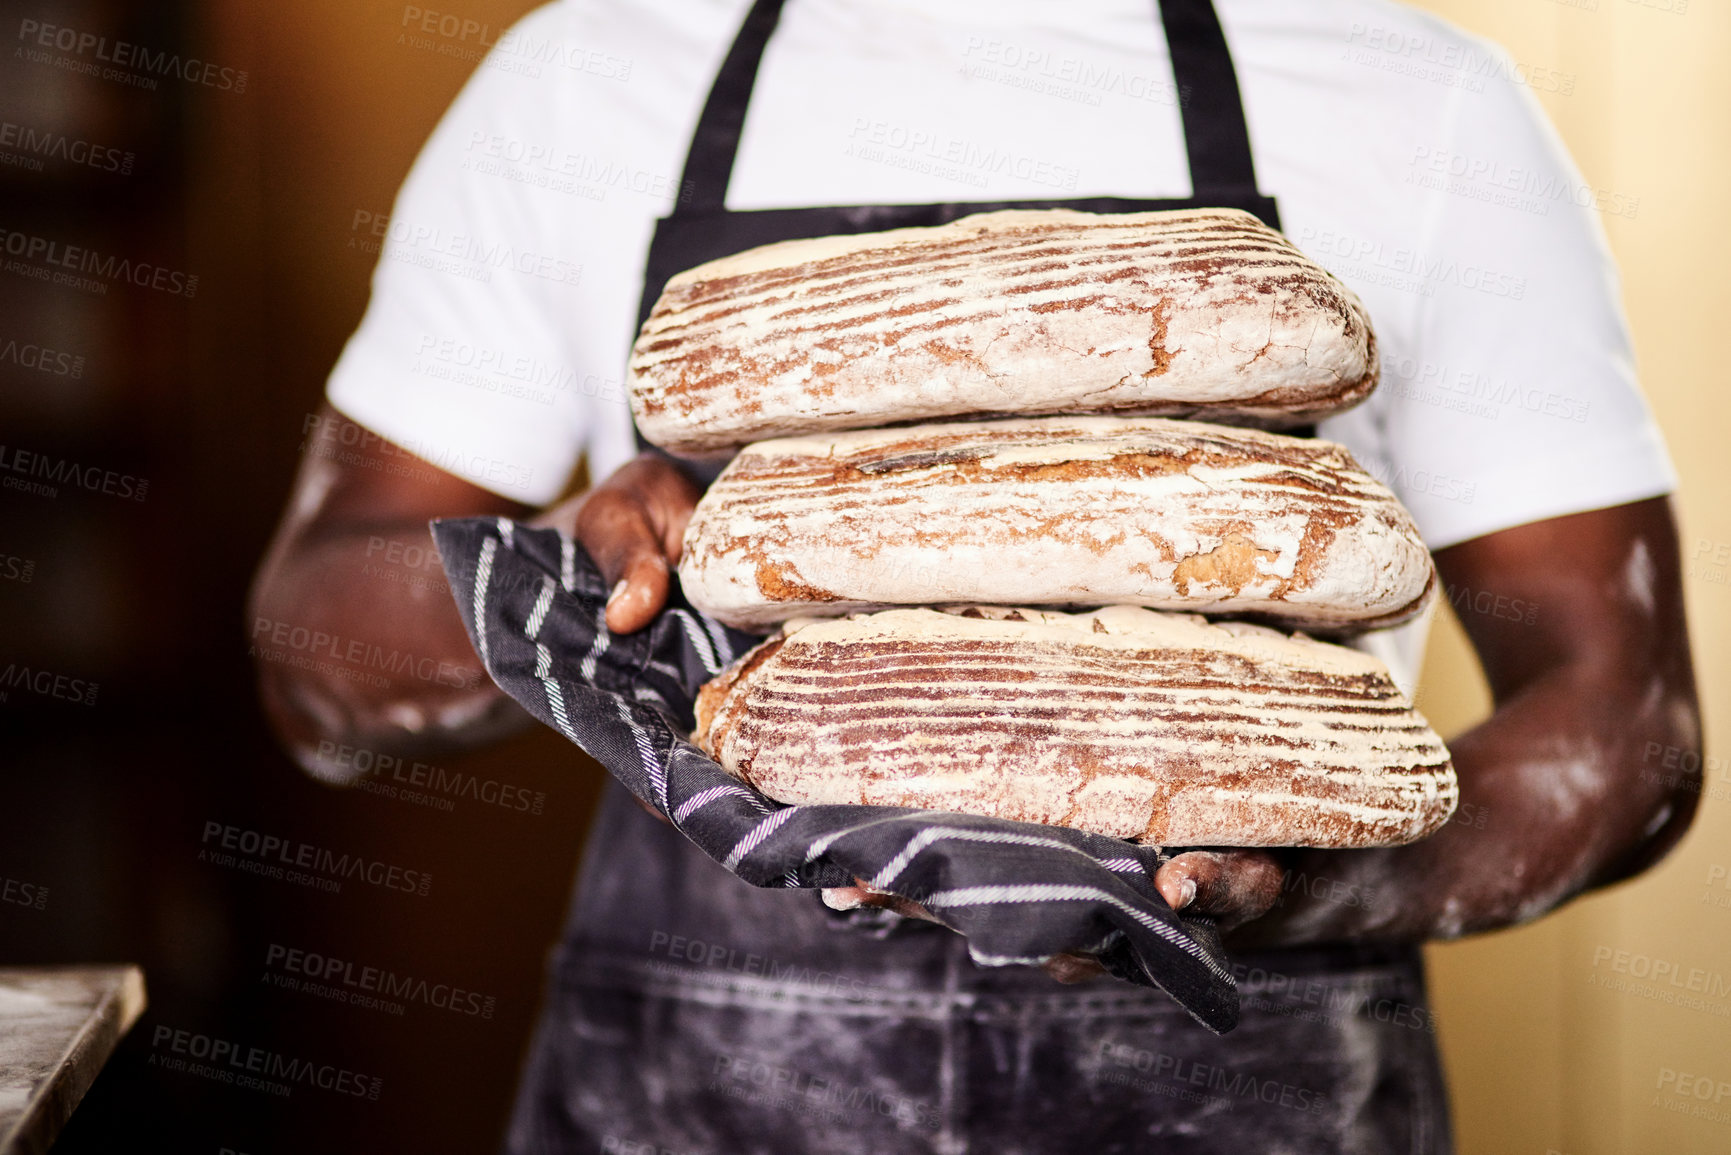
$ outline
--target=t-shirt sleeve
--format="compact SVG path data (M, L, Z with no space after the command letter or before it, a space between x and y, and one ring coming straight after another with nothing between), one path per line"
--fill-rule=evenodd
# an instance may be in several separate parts
M1639 201L1586 184L1528 87L1494 78L1479 91L1456 89L1441 138L1413 148L1413 178L1427 198L1419 248L1410 256L1425 290L1413 316L1412 344L1398 365L1384 364L1383 383L1373 401L1385 459L1365 462L1408 506L1433 550L1525 523L1670 493L1676 481L1660 432L1640 391L1615 268L1599 213L1638 213ZM1504 53L1489 46L1510 76L1520 75Z
M510 46L559 37L565 5L552 4L528 14L484 59L418 155L387 222L363 222L355 234L379 247L368 308L329 378L326 397L338 410L417 455L488 490L536 506L559 495L583 451L590 450L592 474L618 464L630 443L630 424L621 386L611 373L589 372L573 337L582 302L581 218L564 198L550 197L517 178L516 153L562 139L569 95L558 83L558 68L523 69Z

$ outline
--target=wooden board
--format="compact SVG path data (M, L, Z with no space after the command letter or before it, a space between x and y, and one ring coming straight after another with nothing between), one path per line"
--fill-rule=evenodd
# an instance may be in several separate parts
M39 968L0 968L0 1155L43 1155L122 1038L145 1008L143 973L136 965Z

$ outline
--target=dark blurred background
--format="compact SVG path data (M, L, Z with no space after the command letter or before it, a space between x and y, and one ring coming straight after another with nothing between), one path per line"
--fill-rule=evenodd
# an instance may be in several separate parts
M304 776L272 743L255 704L243 595L297 465L303 423L364 304L376 250L356 214L386 214L415 151L471 70L481 46L530 5L465 0L463 18L488 28L399 42L403 4L317 2L289 5L63 0L0 6L0 454L0 871L30 903L0 902L0 965L125 961L144 966L151 1005L63 1134L56 1151L483 1152L496 1145L535 1008L545 949L556 931L600 771L548 732L430 770L375 769L367 789L331 789ZM376 1100L296 1085L289 1098L162 1069L150 1041L162 1025L383 1080ZM346 879L336 893L201 860L211 822L432 875L426 897ZM395 974L402 1014L287 987L291 949Z

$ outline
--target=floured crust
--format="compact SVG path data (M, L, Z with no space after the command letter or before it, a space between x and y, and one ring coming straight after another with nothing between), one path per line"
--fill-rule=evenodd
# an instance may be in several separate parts
M1053 209L976 214L944 226L776 243L706 264L672 278L639 335L630 363L629 390L637 426L650 441L683 456L719 457L761 438L972 415L1111 413L1203 416L1212 421L1280 427L1305 423L1345 410L1373 391L1379 369L1368 315L1350 290L1249 213L1226 209L1099 215Z
M883 429L762 442L745 448L703 497L687 528L680 567L682 587L693 606L730 625L751 630L808 614L838 615L888 606L973 602L1012 605L1134 604L1176 610L1255 615L1298 628L1332 632L1390 624L1421 613L1435 583L1431 558L1406 509L1339 444L1162 419L1059 417Z
M1158 845L1377 847L1412 842L1440 828L1455 808L1458 789L1447 749L1373 656L1256 626L1117 605L1082 615L980 607L954 613L912 608L837 620L795 622L714 680L700 697L696 741L728 771L779 801L919 807L1065 826Z

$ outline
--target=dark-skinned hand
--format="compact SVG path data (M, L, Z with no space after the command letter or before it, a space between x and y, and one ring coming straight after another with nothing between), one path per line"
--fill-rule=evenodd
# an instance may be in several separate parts
M1280 894L1284 872L1273 854L1248 848L1182 852L1163 864L1155 875L1155 886L1172 909L1212 919L1225 933L1268 912ZM865 905L887 909L905 917L942 922L934 913L916 902L872 889L856 878L857 887L826 889L823 900L834 909L846 910ZM1057 955L1042 965L1047 974L1063 983L1082 982L1104 973L1104 969L1093 956L1073 953Z
M607 608L607 628L617 633L631 633L648 625L665 604L672 573L680 558L684 531L700 493L690 480L661 455L645 452L566 509L552 511L545 520L570 529L597 565L612 591ZM1155 875L1155 885L1172 909L1211 918L1226 932L1269 911L1281 891L1282 869L1270 853L1254 850L1187 851L1166 862ZM825 890L824 901L839 911L864 906L885 908L909 918L942 923L930 910L905 898L861 886ZM1047 961L1043 969L1062 982L1079 982L1104 972L1091 956L1065 953Z

